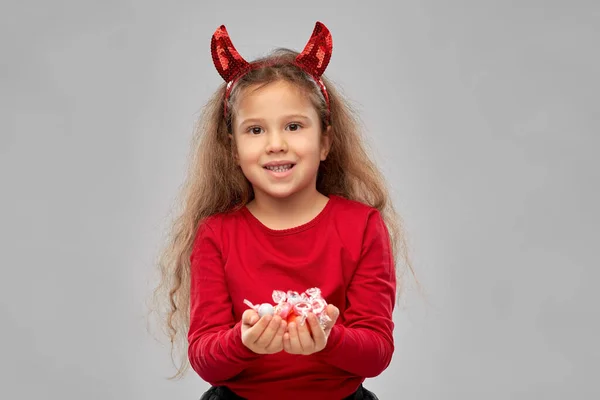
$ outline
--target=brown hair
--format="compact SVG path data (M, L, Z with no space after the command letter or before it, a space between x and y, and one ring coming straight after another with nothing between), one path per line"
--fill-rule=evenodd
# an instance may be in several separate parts
M170 379L183 377L189 365L187 354L187 332L189 328L190 256L197 229L202 220L214 214L240 209L253 199L252 187L234 160L235 143L228 138L237 103L246 88L266 85L281 80L294 84L307 94L321 117L323 129L327 124L327 106L319 87L311 77L293 63L298 53L287 49L279 49L266 57L255 61L266 65L252 70L239 79L232 91L227 107L228 115L224 117L224 102L225 84L221 85L205 106L193 137L187 178L179 194L178 209L163 251L158 261L160 281L154 292L154 306L151 310L157 312L162 326L171 342L171 357L179 349L181 358L177 373ZM330 98L330 133L331 147L326 160L322 162L318 173L317 190L325 195L333 194L370 205L380 211L390 234L395 261L401 258L407 268L414 274L408 255L400 218L395 211L383 176L367 152L358 119L347 102L327 78L322 77ZM397 275L400 285L403 274L397 270ZM398 293L402 290L399 284Z

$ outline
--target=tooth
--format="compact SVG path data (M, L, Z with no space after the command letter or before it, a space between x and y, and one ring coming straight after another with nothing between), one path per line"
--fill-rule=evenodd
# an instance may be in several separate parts
M284 165L272 166L266 168L275 172L284 172L288 170L293 166L289 164L288 165Z

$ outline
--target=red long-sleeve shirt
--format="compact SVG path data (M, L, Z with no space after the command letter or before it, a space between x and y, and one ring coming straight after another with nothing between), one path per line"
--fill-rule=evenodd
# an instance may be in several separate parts
M298 399L341 399L353 393L365 378L379 375L389 364L394 350L392 313L395 301L396 281L388 233L380 213L375 209L358 202L331 195L327 204L319 215L306 224L288 230L271 230L252 215L246 207L234 212L215 215L205 220L199 227L191 255L190 326L188 335L190 364L207 383L227 386L237 394L250 400L267 398ZM284 351L270 355L257 355L241 342L240 317L248 307L242 302L245 298L254 303L272 302L272 290L292 290L300 292L318 286L327 302L339 308L340 314L323 351L307 356L289 354Z

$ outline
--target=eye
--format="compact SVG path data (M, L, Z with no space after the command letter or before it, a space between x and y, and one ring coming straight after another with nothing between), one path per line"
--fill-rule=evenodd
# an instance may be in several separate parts
M301 125L297 123L290 123L288 126L289 130L292 131L296 131L301 128Z
M247 131L248 132L254 135L258 135L258 134L262 133L262 128L258 126L255 126L248 128Z

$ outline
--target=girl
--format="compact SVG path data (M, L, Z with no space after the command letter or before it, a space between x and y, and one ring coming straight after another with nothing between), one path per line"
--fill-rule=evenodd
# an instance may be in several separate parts
M356 121L347 104L323 74L331 56L332 42L328 29L319 21L303 53L282 49L249 64L237 53L223 25L213 35L211 47L214 64L225 82L208 103L196 133L192 163L184 190L183 209L174 226L171 240L161 259L162 280L157 292L168 293L169 305L167 324L172 343L187 333L187 353L190 366L212 387L201 399L376 399L375 395L361 386L365 378L379 375L390 363L394 349L392 313L396 298L395 256L398 242L403 243L400 226L381 174L366 153ZM328 321L322 325L311 312L305 323L284 321L280 316L262 315L243 303L246 298L257 304L270 302L274 289L302 292L317 286L327 302ZM185 359L176 376L182 376L188 364Z

